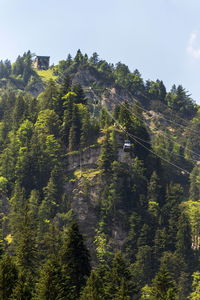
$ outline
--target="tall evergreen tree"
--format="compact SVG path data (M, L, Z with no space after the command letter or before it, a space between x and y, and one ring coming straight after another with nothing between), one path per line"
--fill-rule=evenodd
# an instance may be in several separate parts
M192 248L191 227L189 223L188 218L185 213L186 212L182 212L179 218L178 223L178 229L176 237L177 241L176 242L176 255L186 263L188 267L190 267L189 264L192 263L193 259L194 259L192 251Z
M152 286L151 295L153 296L152 298L156 300L175 300L177 299L175 287L175 284L171 278L165 266L162 266L162 267L156 275L152 282Z
M4 300L8 300L12 294L14 288L16 284L18 277L18 271L16 266L11 257L7 254L4 255L0 262L0 299Z
M119 252L116 252L112 261L111 267L109 271L106 272L105 277L105 286L104 291L105 289L106 300L114 299L118 296L120 296L120 298L123 294L126 300L130 297L128 296L132 297L137 294L136 293L136 289L135 285L131 281L131 275L130 271L126 262L122 256L121 252L117 251Z
M61 268L58 263L54 260L52 259L48 259L42 267L40 273L38 282L36 285L36 290L35 295L32 299L39 300L62 300L69 299L69 294L64 294L63 284L62 279L62 273ZM67 292L70 293L70 290Z
M87 249L84 244L83 238L79 230L78 226L76 222L72 222L67 229L63 234L63 242L62 246L60 250L60 263L62 267L62 270L64 282L64 288L67 293L71 285L74 289L72 294L72 298L68 298L74 300L79 298L81 290L86 283L87 277L89 276L91 268L90 265L90 258L89 253Z
M105 137L105 141L104 139L103 144L101 149L101 153L99 161L99 166L101 170L103 175L110 174L111 169L111 165L113 161L114 158L112 144L110 140L110 135L108 131L107 130Z
M92 270L92 271L87 281L85 288L84 288L80 298L80 300L106 300L104 292L104 287L103 280L100 275L98 271L99 270Z

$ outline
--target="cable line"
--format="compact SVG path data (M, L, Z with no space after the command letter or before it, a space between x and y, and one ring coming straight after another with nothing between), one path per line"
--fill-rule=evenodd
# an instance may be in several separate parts
M190 149L186 146L182 145L182 144L175 141L163 132L158 132L167 139L171 141L171 142L180 146L184 149L189 151L190 152L194 154L200 158L200 154ZM146 124L145 120L141 118L137 115L122 102L121 102L116 99L117 102L122 106L139 120L145 124L146 126ZM141 108L140 109L149 113L149 111L136 104L134 105L139 108ZM185 157L184 156L180 154L176 154L176 155L181 157L185 159ZM198 161L196 160L191 158L192 161L196 163ZM124 100L125 99L118 95L120 99L121 98L124 102ZM92 88L90 88L90 90L95 90ZM147 142L143 140L143 142L147 143ZM137 137L134 138L137 138L141 140L141 139ZM179 123L174 122L177 124ZM157 130L159 130L158 127ZM136 101L135 99L134 101Z
M131 92L128 92L134 102L136 107L138 107L142 110L146 112L151 114L149 110L146 109L141 107L142 106L140 106L135 103L138 103L138 100L129 93ZM167 121L177 125L181 127L184 127L185 129L186 125L181 124L175 121L169 119L161 115L159 115L161 118ZM188 126L190 123L191 122L187 121L184 119L175 114L174 115L182 120L187 123ZM188 128L187 128L189 131L194 132L194 133L200 135L198 134L200 133L195 130ZM162 103L164 105L173 112L169 107ZM122 99L122 98L120 95L119 97Z
M160 133L160 134L167 138L169 140L185 149L194 154L198 156L199 158L200 156L200 154L188 148L188 147L181 144L175 141L169 137L165 133L161 132ZM124 103L119 102L119 104L123 106L127 110L139 120L145 124L146 126L146 122L141 118L137 116L139 115L137 115L125 105L124 104ZM198 161L193 159L191 159L196 162Z
M140 142L134 137L135 136L131 134L126 131L120 123L116 120L115 119L111 114L109 111L107 111L108 113L115 122L116 123L117 123L122 130L138 144L140 145L148 151L154 155L158 157L162 160L175 167L179 170L183 172L185 173L183 174L187 174L191 176L196 177L193 174L186 170L173 163L166 159L161 156L150 149L148 148Z
M173 112L171 108L170 108L166 105L163 103L161 104L164 105L167 109L171 110L171 111L175 116L188 124L189 124L189 121L188 121L183 118L182 118ZM165 116L159 116L163 119L165 119L165 120L175 124L182 127L185 127L185 125L179 123L164 117ZM138 101L128 90L127 92L130 96L132 100L136 103L138 103ZM102 88L95 88L89 87L91 88L85 88L85 90L102 90ZM150 111L136 104L135 105L144 111L148 112L149 114L150 112ZM191 129L189 129L189 130L194 132L198 134L199 134L198 132ZM124 100L124 99L122 96L118 95L118 97ZM105 90L110 90L107 88L105 88ZM125 100L129 100L127 99L125 99Z
M138 102L138 100L134 97L132 95L129 91L127 91L131 98L134 102L136 107L137 107L146 112L151 114L150 111L144 108L137 104ZM169 122L184 128L187 126L182 124L181 124L175 121L169 119L161 115L159 115L159 117ZM168 107L168 106L163 103L161 103L165 106L178 118L187 123L188 126L190 123L189 121L185 120L186 119L180 117L172 111L172 109ZM86 88L84 89L90 91L93 90L103 90L100 88L95 88L89 87L91 88ZM199 135L199 132L193 129L189 128L186 129ZM117 96L123 100L124 101L129 99L125 99L121 96L119 95ZM108 88L105 88L105 90L108 90Z

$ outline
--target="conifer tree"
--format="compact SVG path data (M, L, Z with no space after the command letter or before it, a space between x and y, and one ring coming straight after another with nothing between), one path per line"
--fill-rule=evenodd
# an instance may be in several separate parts
M131 282L131 274L129 270L128 266L122 255L120 251L116 252L112 261L112 262L110 270L106 272L104 279L105 285L105 289L104 287L106 298L105 296L105 300L116 299L116 297L120 295L120 298L123 294L125 298L125 299L129 299L128 297L136 294L136 289L134 283Z
M159 183L159 179L157 173L154 171L151 176L148 187L148 201L159 203L161 202L160 195L160 189L161 187Z
M178 223L178 229L176 237L176 255L180 258L178 259L183 259L183 260L187 265L189 268L189 263L191 263L192 262L194 258L192 252L192 247L191 249L192 244L191 235L191 227L189 223L188 218L185 213L186 212L182 212L179 218Z
M168 237L166 236L168 239L168 250L173 251L175 250L176 238L177 231L178 221L180 214L180 209L179 205L183 199L183 191L182 187L178 184L171 184L167 187L166 198L166 203L162 208L162 217L161 221L164 225L168 224Z
M72 125L69 132L69 145L68 150L69 148L69 152L76 150L78 145L76 135L76 127L73 125Z
M69 133L69 143L68 141L69 147L69 151L72 151L77 150L80 144L81 132L81 121L80 116L77 105L73 105L72 119L71 123L71 127Z
M63 241L62 246L60 250L60 263L62 267L63 278L64 282L64 288L67 293L71 285L73 288L72 298L68 298L75 300L80 296L81 289L83 288L90 273L91 268L90 265L90 258L89 253L87 249L84 244L83 238L79 230L78 226L76 222L72 222L67 229L63 234Z
M122 278L120 286L118 290L115 295L114 294L113 300L129 300L131 299L129 295L128 297L128 290L127 283L124 278Z
M149 284L152 278L154 273L153 266L153 255L151 246L145 245L138 248L138 251L136 255L136 259L135 263L131 266L132 275L135 282L136 282L139 289L145 284Z
M190 295L189 299L192 300L197 300L199 299L200 283L200 272L194 272L192 276L193 277L192 288L192 293Z
M86 104L87 102L83 89L80 84L74 84L72 87L72 91L77 95L77 99L76 103Z
M58 87L55 82L51 79L50 79L46 88L39 96L38 101L39 99L39 106L41 110L45 110L49 109L52 110L56 109L58 105L58 101L59 95Z
M69 299L69 294L64 294L63 284L62 279L62 273L61 268L55 259L48 259L44 264L41 269L38 282L36 285L36 291L35 295L32 299L39 300L62 300Z
M5 254L2 258L0 262L0 299L5 300L11 299L10 298L10 297L17 281L18 277L18 271L16 266L14 263L12 258L7 254Z
M199 166L195 166L192 171L190 177L190 187L189 191L190 199L194 201L196 201L200 199L200 189L199 185L200 175L200 170Z
M25 114L26 107L24 99L21 95L16 98L16 101L13 112L13 128L16 129L17 129L22 121Z
M175 284L171 278L167 270L166 266L163 265L159 271L156 275L152 282L152 286L151 295L153 296L152 298L156 300L175 300L177 299L176 295Z
M11 297L10 296L9 300L15 300L17 299L22 300L32 300L33 291L34 287L34 283L29 277L28 279L24 273L20 273L17 281L14 288Z
M11 200L12 205L11 210L10 220L14 243L14 249L16 256L16 264L18 268L19 272L19 277L15 288L14 293L26 295L30 298L33 289L36 272L38 256L36 241L36 231L35 220L32 219L32 215L29 212L29 204L24 191L18 182L15 187L15 191L14 195Z
M79 48L74 59L75 62L79 64L81 64L83 60L83 55L80 49Z
M70 93L72 81L70 76L68 75L64 75L63 80L62 78L62 83L60 84L59 93L60 91L60 96L61 98L67 94L69 91Z
M44 220L45 219L52 219L56 214L58 207L61 202L62 190L62 182L63 184L62 177L62 173L61 169L57 166L55 166L51 172L51 174L47 185L43 190L44 194L44 198L41 204L39 213L41 218Z
M104 288L103 281L98 271L99 270L92 270L92 271L87 281L85 288L84 288L80 298L80 300L106 300L104 292Z
M99 166L101 170L103 175L108 175L110 173L111 169L111 165L113 161L114 157L113 156L113 151L112 144L110 140L110 135L108 131L107 131L105 136L105 140L104 141L101 149L101 153L99 161Z

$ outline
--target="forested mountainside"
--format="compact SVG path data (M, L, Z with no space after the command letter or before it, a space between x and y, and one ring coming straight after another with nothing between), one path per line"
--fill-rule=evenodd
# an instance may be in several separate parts
M173 87L167 92L162 80L144 82L138 70L131 72L125 64L119 62L115 66L99 59L96 52L90 57L78 50L74 59L70 55L48 70L39 71L32 68L32 55L30 51L18 57L13 64L8 60L0 62L0 228L0 299L5 300L23 299L46 300L96 300L169 299L190 300L200 299L200 134L200 110L188 93L181 85ZM125 140L128 147L124 149Z

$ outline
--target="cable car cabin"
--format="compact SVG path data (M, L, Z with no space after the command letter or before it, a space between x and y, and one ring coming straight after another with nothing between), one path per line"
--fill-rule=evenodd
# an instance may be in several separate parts
M130 152L132 147L132 145L130 141L131 140L125 140L123 147L123 150L126 152Z

